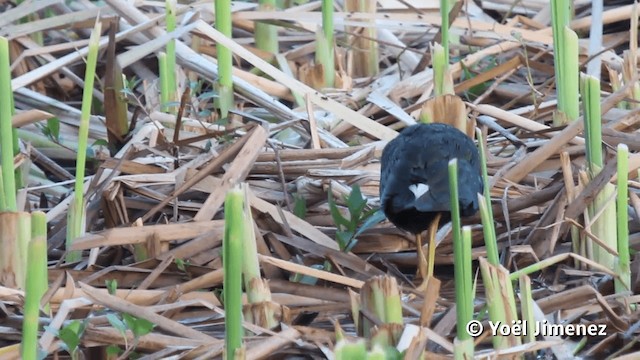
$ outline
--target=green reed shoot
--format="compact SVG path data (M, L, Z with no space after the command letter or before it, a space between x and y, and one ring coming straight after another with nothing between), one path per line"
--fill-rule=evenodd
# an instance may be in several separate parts
M245 236L244 193L240 187L236 186L227 193L224 206L225 222L223 244L223 264L224 272L223 295L225 314L225 353L227 359L234 359L237 349L241 349L243 335L242 294L243 240Z
M277 26L261 22L257 22L255 26L255 33L254 37L257 49L269 52L275 55L279 53L279 48L278 31ZM277 5L275 0L260 0L258 10L268 12L276 10Z
M324 70L324 87L334 87L335 83L335 57L334 50L335 46L334 41L334 24L333 20L334 14L334 6L333 1L327 0L322 0L321 11L322 9L322 36L318 36L317 39L318 43L316 55L316 61L322 65Z
M168 105L170 101L170 77L169 73L170 73L167 54L163 52L159 52L158 55L159 72L160 90L160 96L161 110L164 112L168 111L169 107Z
M84 185L87 146L93 96L95 73L99 48L99 44L102 24L100 21L96 21L89 42L89 51L87 59L84 82L83 96L82 99L80 124L78 132L78 148L76 166L76 174L74 192L74 198L68 214L67 233L66 245L68 250L75 239L85 233L85 224ZM81 256L81 252L77 251L72 251L67 253L66 261L71 262L80 260Z
M450 45L449 26L450 28L449 19L449 12L451 8L450 0L440 0L440 5L441 27L440 29L441 33L441 43L444 49L444 63L449 64Z
M480 207L480 211L483 228L485 243L487 254L487 258L490 263L497 266L499 263L499 255L492 207L491 203L490 184L487 169L487 156L482 133L479 129L476 129L476 137L478 141L478 147L482 172L483 188L483 196L478 195L478 199Z
M16 188L16 183L14 165L14 133L12 125L13 105L8 105L13 103L13 92L11 86L10 58L9 53L8 41L5 37L0 37L0 105L0 140L0 155L2 178L3 182L2 187L3 192L0 196L0 210L13 211L17 211Z
M166 67L167 85L169 93L168 96L169 102L174 102L178 100L177 95L176 49L176 39L171 39L166 45ZM165 6L166 16L166 31L171 32L175 31L177 22L176 18L177 12L176 5L176 0L166 0Z
M578 39L576 34L568 27L572 14L572 6L570 1L562 0L552 0L551 5L554 54L556 85L558 100L558 110L554 117L554 124L561 125L576 120L579 116L579 82L578 73L579 69L578 58Z
M590 75L583 75L581 86L584 111L586 150L588 167L591 178L595 177L602 169L604 162L603 158L602 127L600 93L600 80ZM589 216L592 221L591 232L612 249L617 249L616 207L614 203L608 200L614 196L615 190L614 186L608 182L596 196L593 202L589 207ZM598 244L592 244L596 250L593 255L593 259L603 265L613 269L615 257Z
M29 270L27 274L25 293L24 315L22 339L22 359L29 360L34 360L38 358L38 343L37 339L39 328L39 322L40 304L42 297L48 289L47 254L47 236L46 215L42 212L35 212L31 214L31 239L29 243L28 260L28 264Z
M222 118L226 118L234 103L233 82L233 69L232 54L231 50L219 43L216 44L218 67L218 93L217 104L221 114ZM232 38L231 4L231 0L215 0L215 15L216 29L226 36Z
M447 50L441 45L437 43L433 43L431 47L434 88L434 92L436 96L441 96L447 94L454 94L454 89L452 77L449 67Z
M461 346L457 347L458 353L453 355L456 358L473 358L473 339L466 330L466 324L473 319L473 303L472 284L471 243L470 228L466 227L463 232L461 228L458 187L458 168L457 159L451 159L448 165L450 199L454 253L454 272L456 300L457 328L457 339L462 342Z

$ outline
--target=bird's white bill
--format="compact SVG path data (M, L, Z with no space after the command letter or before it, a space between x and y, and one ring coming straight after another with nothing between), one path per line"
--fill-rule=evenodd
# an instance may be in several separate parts
M421 183L417 183L419 184L413 184L409 186L409 190L413 193L416 199L420 198L421 197L429 191L429 187L427 184Z

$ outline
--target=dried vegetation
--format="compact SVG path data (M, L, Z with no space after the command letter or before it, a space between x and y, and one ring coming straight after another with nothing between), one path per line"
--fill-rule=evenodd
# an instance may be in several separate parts
M385 142L417 117L417 112L433 90L428 44L439 36L437 1L378 1L377 12L353 14L336 9L336 87L315 90L325 71L313 62L316 29L321 23L318 1L292 6L285 11L258 11L252 2L233 3L234 39L226 39L211 27L213 6L209 0L178 5L178 26L172 36L164 33L164 2L107 0L103 2L44 0L14 7L7 3L0 19L0 33L11 40L14 92L23 151L17 163L34 168L20 199L27 209L46 210L49 227L50 289L43 300L51 304L52 316L41 319L50 329L60 329L72 319L89 319L80 342L87 359L113 343L125 348L134 342L134 334L123 335L107 320L107 311L127 313L155 324L154 331L138 338L135 349L144 359L221 357L224 346L224 310L220 302L224 195L236 184L247 181L261 268L282 326L271 329L247 322L246 358L333 358L337 326L349 337L357 335L350 302L371 292L370 277L386 274L394 276L402 293L404 325L389 331L398 336L416 335L405 356L418 358L417 346L426 344L428 359L452 357L455 331L451 234L440 233L435 275L442 283L424 295L415 290L416 255L414 237L384 222L361 233L350 254L340 251L328 200L329 191L346 217L346 198L357 184L366 199L366 210L378 208L379 156ZM499 1L468 1L456 8L451 25L459 41L451 47L455 92L467 101L467 109L485 135L495 224L504 266L512 272L542 260L555 260L547 269L531 274L537 314L551 323L606 324L607 336L538 338L538 342L502 350L507 358L534 351L540 356L572 358L575 348L581 357L638 358L640 259L632 262L631 292L613 294L613 270L592 267L571 257L571 227L590 235L582 216L597 191L616 178L614 148L620 142L630 147L630 238L632 250L640 250L640 228L638 108L616 74L637 73L636 59L625 69L622 54L628 48L631 5L607 6L601 19L606 31L602 41L603 135L607 155L603 172L588 185L579 178L586 158L581 120L555 129L552 124L555 96L549 1ZM87 234L76 240L72 249L85 251L81 263L63 263L66 216L72 187L83 65L90 29L98 16L104 29L95 93L98 102L90 126L91 159L87 190ZM226 120L217 118L211 82L216 79L215 43L219 41L233 50L236 108ZM183 96L171 112L160 111L156 55L172 37L177 38L178 73ZM15 356L21 327L22 291L0 286L0 359ZM253 48L253 30L258 20L279 26L280 53L276 57ZM571 26L581 37L581 64L586 64L591 20L587 1L576 1L576 17ZM380 62L378 75L365 76L370 29L361 24L375 25ZM486 255L478 217L465 221L473 226L473 259ZM40 344L51 353L61 351L62 343L49 331L40 336ZM489 337L487 332L476 340L478 356L492 356ZM483 310L484 290L478 281L476 310ZM124 92L114 92L120 71L125 75ZM375 317L363 310L366 326L377 325ZM125 96L129 106L117 112L117 98ZM104 283L115 280L118 290L111 296ZM128 126L117 125L124 115ZM33 39L41 35L44 46Z

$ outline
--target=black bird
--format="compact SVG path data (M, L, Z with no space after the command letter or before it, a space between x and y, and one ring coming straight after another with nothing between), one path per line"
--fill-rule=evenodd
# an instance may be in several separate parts
M417 241L419 273L425 280L433 274L433 262L435 254L435 235L440 221L448 222L451 217L450 197L448 178L448 162L456 157L458 162L459 203L461 216L470 216L476 213L479 207L477 194L483 192L479 152L473 141L464 133L450 125L442 123L421 123L406 128L384 148L381 159L380 195L382 209L387 218L397 227L415 234ZM428 269L425 269L420 233L429 228L429 252Z

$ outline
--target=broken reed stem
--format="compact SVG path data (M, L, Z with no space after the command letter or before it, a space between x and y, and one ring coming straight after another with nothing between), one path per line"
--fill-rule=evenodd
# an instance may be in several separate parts
M501 269L499 264L495 265L490 263L485 258L481 257L479 259L479 267L484 288L489 319L495 323L500 322L507 323L506 309L506 305L501 293L500 280L498 276L498 271ZM493 348L497 349L508 348L508 343L504 336L497 334L492 338Z
M628 164L629 152L628 147L624 144L619 144L617 148L617 200L616 204L617 212L617 242L618 256L616 260L616 272L620 275L620 279L614 279L614 284L616 293L626 292L631 290L631 273L630 264L629 241L628 210Z
M25 285L25 279L28 267L27 262L28 245L31 238L31 233L30 214L26 212L0 212L0 246L2 246L2 251L0 251L0 284L9 288L20 289L24 289Z

